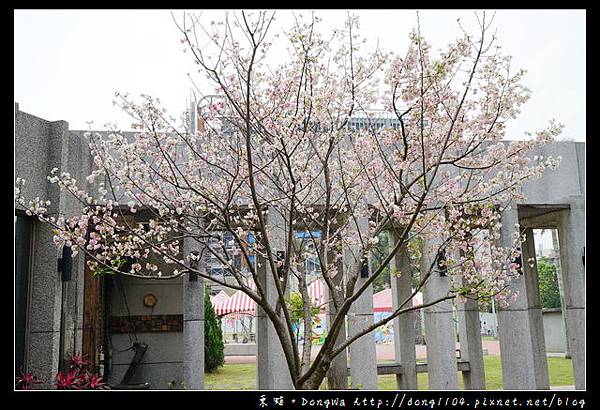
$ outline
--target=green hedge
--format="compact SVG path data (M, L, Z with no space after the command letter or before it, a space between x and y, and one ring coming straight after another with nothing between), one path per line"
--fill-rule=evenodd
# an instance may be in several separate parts
M211 372L224 364L224 346L222 330L220 320L217 319L214 309L210 299L208 291L205 291L205 331L204 335L205 351L205 372Z

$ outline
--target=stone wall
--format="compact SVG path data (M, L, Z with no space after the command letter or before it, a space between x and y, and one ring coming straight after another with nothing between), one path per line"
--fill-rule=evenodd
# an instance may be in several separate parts
M151 389L168 389L171 382L181 383L183 358L182 339L183 323L182 278L165 281L144 280L133 278L120 278L121 284L116 281L111 287L109 328L111 364L107 369L109 384L119 384L128 368L135 352L129 349L134 341L147 344L148 348L130 383L139 383L148 382ZM144 305L144 295L153 294L156 298L156 303L153 309ZM117 324L132 324L130 328ZM144 326L140 322L146 322Z
M53 243L51 228L34 220L30 264L30 276L29 299L36 302L29 304L25 346L26 370L34 373L43 381L42 388L49 388L59 368L59 357L63 356L68 358L73 352L80 350L81 346L83 295L83 257L79 255L73 259L72 281L62 282L57 267L57 262L62 253ZM61 213L70 217L77 209L75 203L58 190L57 186L50 183L47 178L53 168L58 168L59 172L68 172L79 181L84 189L89 189L84 177L90 173L91 161L86 141L69 131L67 121L48 121L21 111L15 103L15 177L23 178L26 182L23 192L25 198L39 197L53 202L48 208L51 213Z
M562 316L562 312L560 308L555 309L542 309L544 332L546 351L555 353L556 352L564 353L566 350L566 344L564 324Z

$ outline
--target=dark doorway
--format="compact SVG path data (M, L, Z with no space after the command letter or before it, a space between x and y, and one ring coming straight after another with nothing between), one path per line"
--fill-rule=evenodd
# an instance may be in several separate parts
M27 327L28 299L30 276L30 261L33 227L33 218L19 212L15 216L15 373L18 375L27 371L26 357Z

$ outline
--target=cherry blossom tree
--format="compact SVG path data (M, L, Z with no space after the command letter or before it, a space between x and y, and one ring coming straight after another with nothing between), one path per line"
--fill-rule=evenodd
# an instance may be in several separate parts
M269 317L281 343L293 383L297 389L318 389L336 356L359 337L402 314L449 299L509 302L512 296L507 286L518 272L519 236L511 247L500 246L500 212L512 201L522 199L521 185L559 163L557 158L529 158L529 150L552 141L562 128L552 121L548 128L513 141L505 140L506 121L516 119L530 92L522 84L525 71L512 68L510 57L502 54L490 29L492 21L486 14L477 15L479 30L471 35L458 24L459 38L442 50L433 51L417 29L411 33L409 47L402 56L377 49L365 52L357 18L349 15L344 26L327 37L319 29L319 16L297 17L281 39L273 29L275 12L238 13L228 13L221 22L204 23L201 15L185 14L175 21L182 34L181 42L213 89L204 90L223 96L200 112L198 131L188 129L189 118L170 118L157 100L145 95L138 102L119 94L116 103L134 119L132 135L112 130L105 135L88 133L95 169L88 179L96 191L86 192L71 175L54 170L48 179L81 201L81 213L75 217L48 214L44 199L28 200L21 195L22 179L17 179L16 202L55 228L55 243L86 254L89 267L97 274L111 274L165 280L191 273L224 286L244 291ZM421 290L440 263L453 283L448 295L415 307L404 300L390 316L341 341L337 340L351 306L402 249L416 240L435 245L432 265L423 268L413 294ZM312 308L304 262L309 256L317 261L335 313L324 344L311 363L311 343L296 344L288 300L290 289L297 289L304 302L304 340L311 340ZM382 261L364 280L359 280L370 253L377 245L379 233L390 231L398 238ZM227 269L233 280L212 274L203 262L209 254ZM270 53L275 42L287 42L288 54L285 62L273 63ZM267 285L257 272L266 268L276 289L276 300L267 300ZM147 223L136 222L130 216L142 211L147 214ZM197 252L184 252L183 243L192 243ZM392 114L389 122L381 121L381 111ZM295 231L308 232L301 241L296 240ZM244 263L234 263L234 248ZM225 231L232 244L222 239Z

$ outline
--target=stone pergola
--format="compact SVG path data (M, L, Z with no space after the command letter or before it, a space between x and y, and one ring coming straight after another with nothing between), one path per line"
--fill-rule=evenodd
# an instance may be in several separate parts
M526 241L522 243L523 262L535 257L532 229L537 228L555 228L559 230L564 304L562 308L566 319L566 331L572 358L576 390L585 388L585 167L584 143L557 143L537 150L530 155L562 156L562 163L558 170L547 172L542 179L529 182L523 188L528 200L523 203L514 203L502 212L501 245L510 246L514 237L517 222L526 232ZM485 389L485 378L478 306L475 300L459 305L458 312L460 348L460 361L456 355L452 305L449 300L423 309L428 351L426 366L416 363L415 340L413 317L402 315L394 319L396 365L377 366L375 343L370 334L362 337L348 347L347 352L339 355L332 364L328 377L340 379L351 375L354 388L377 389L377 374L396 373L398 389L417 389L417 372L428 372L430 389L458 389L457 371L461 371L465 389ZM549 389L549 382L536 265L523 264L523 276L511 282L511 288L519 293L517 300L498 312L499 337L504 389ZM257 389L282 390L293 388L283 353L272 326L264 314L259 313L257 331ZM350 335L373 322L372 288L368 288L354 304L346 319ZM429 278L423 289L423 303L427 302L447 293L451 282L447 276L436 274ZM392 284L394 307L410 296L411 288L409 275L392 275ZM265 269L259 270L259 277L266 285L268 297L277 298L272 275L264 264ZM399 271L406 271L410 262L405 248L394 257L393 265ZM425 243L421 262L425 267L432 263L432 254L428 249L437 249L436 243ZM279 238L282 250L285 232L272 233L272 237ZM341 331L340 340L347 336ZM342 275L338 275L337 280L343 280ZM392 243L397 239L391 234Z
M522 243L523 261L535 256L532 229L555 228L559 233L563 309L576 389L585 389L585 292L585 142L559 142L536 150L530 155L561 156L563 161L557 170L546 172L542 179L526 183L523 190L528 201L514 204L502 214L501 242L507 246L512 242L516 222L526 229L526 241ZM73 280L64 283L56 271L56 260L61 256L53 244L50 229L35 221L29 221L32 240L22 273L29 290L21 295L28 307L22 311L26 321L23 332L25 367L49 385L58 370L59 358L81 349L97 358L100 323L99 305L91 301L102 297L98 283L90 279L82 257L74 259ZM352 375L353 388L377 389L377 374L396 373L398 389L417 389L417 373L427 371L430 389L458 389L457 371L461 370L465 389L484 389L485 383L478 308L475 302L460 306L458 312L461 357L457 362L451 302L444 302L424 309L428 356L426 365L416 363L414 324L412 315L402 315L394 319L395 365L377 367L374 339L368 335L360 338L334 360L328 377L335 381ZM146 358L137 369L136 378L151 382L151 387L162 389L164 380L182 380L187 389L203 389L204 280L187 276L165 283L124 282L124 292L135 299L150 290L158 296L159 304L152 314L180 316L184 326L167 334L150 333L139 335L151 345ZM80 131L70 131L65 121L50 122L20 111L16 105L15 173L28 181L29 197L46 195L57 209L66 214L76 212L76 205L45 180L53 166L68 171L82 182L89 173L92 162ZM549 389L549 383L536 266L524 263L522 277L512 282L511 287L520 293L517 300L497 313L504 389ZM260 309L257 313L257 389L293 389L283 353L272 324ZM347 316L350 334L373 321L372 289L368 289L356 302ZM424 304L449 290L449 279L440 274L432 276L423 289ZM391 276L394 307L410 296L411 289L409 275ZM113 352L112 361L114 368L109 382L118 381L125 371L134 352ZM267 298L277 297L272 274L265 263L257 274L267 291ZM403 271L410 262L405 248L391 262L397 270ZM284 246L285 232L274 229L271 236L276 243L275 248ZM422 264L431 263L431 255L426 251L436 243L425 243ZM148 314L144 307L132 306L133 315ZM109 335L114 345L125 338L121 335ZM16 227L27 218L17 211ZM197 250L184 242L184 253ZM112 315L125 315L115 307ZM397 240L392 233L390 239L392 244ZM344 275L338 275L335 280L342 281Z

